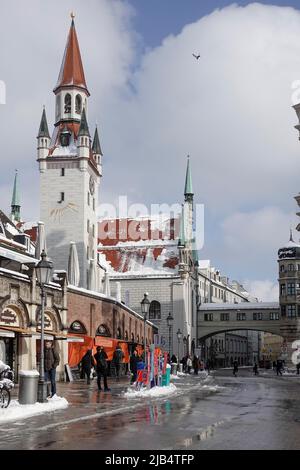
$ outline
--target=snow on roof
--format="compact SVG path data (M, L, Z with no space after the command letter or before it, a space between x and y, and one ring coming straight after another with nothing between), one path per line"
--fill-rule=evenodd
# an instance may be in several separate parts
M134 219L112 219L102 220L98 226L98 251L101 258L100 263L107 268L108 272L114 274L118 274L125 273L138 275L149 274L172 274L177 273L177 267L179 263L179 255L176 236L179 231L180 219L170 218L160 216L158 217L138 217Z
M211 264L210 260L199 260L198 263L199 269L206 269L210 268L210 262Z

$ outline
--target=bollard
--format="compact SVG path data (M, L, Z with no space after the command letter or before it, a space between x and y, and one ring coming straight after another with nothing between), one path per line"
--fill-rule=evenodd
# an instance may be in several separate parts
M23 405L30 404L35 404L37 401L39 374L37 370L33 370L29 371L20 371L19 376L19 403Z
M181 362L179 365L179 372L182 373L183 371L183 365Z
M177 375L177 363L171 363L171 375Z

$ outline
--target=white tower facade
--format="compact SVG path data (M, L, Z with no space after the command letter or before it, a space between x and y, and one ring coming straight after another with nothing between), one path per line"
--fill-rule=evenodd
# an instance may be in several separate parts
M80 287L89 288L89 271L93 262L97 264L97 241L98 236L97 217L98 198L102 164L102 155L97 128L92 144L87 117L87 108L89 95L86 82L73 18L57 84L54 91L56 97L54 130L50 141L45 111L43 113L38 138L38 158L40 174L40 217L45 224L48 255L54 263L54 269L67 271L70 241L76 242L79 261L80 273Z

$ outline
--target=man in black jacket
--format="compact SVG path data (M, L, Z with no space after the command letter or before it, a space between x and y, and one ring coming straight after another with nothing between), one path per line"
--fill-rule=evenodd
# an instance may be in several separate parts
M83 374L83 379L86 374L87 380L87 384L89 385L90 383L91 369L94 364L92 353L92 351L93 350L89 349L82 358L81 363L82 370Z
M123 360L124 356L124 354L119 343L118 344L116 349L114 352L113 359L115 364L116 374L116 378L118 382L120 378L120 372L121 364Z
M104 391L109 391L110 389L108 388L107 379L107 359L108 357L105 351L103 346L99 346L98 345L96 354L94 356L96 363L97 380L98 390L102 390L101 385L101 376L103 376L104 386Z
M46 341L45 343L44 356L44 364L45 376L45 380L51 382L51 397L52 397L57 394L56 393L56 382L55 378L56 374L56 368L59 364L60 358L58 352L53 348L52 343L51 341Z
M136 350L134 350L133 353L130 358L130 371L132 375L131 378L131 384L133 384L137 379L137 364L140 360L140 358L139 358Z

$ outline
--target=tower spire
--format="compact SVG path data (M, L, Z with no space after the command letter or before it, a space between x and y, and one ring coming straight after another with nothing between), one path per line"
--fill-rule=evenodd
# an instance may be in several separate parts
M185 188L184 192L185 198L186 201L191 200L192 200L194 195L192 185L192 179L190 165L190 158L188 154L187 161L187 166L185 184Z
M78 136L86 136L90 137L90 134L88 125L87 121L85 108L83 108L80 125Z
M15 174L14 181L12 198L11 205L11 219L14 221L19 222L20 220L20 209L21 207L20 202L20 198L18 184L18 170L15 170Z
M57 83L54 89L55 94L59 88L64 87L76 86L76 87L84 89L87 93L89 95L86 83L84 71L81 56L74 20L75 14L71 13L72 20L66 46Z
M103 154L101 148L100 141L98 133L98 129L96 125L96 127L93 142L92 149L94 154L97 155L103 156Z
M41 120L38 134L37 138L41 138L41 137L50 139L50 137L47 120L46 116L45 105L43 108L42 116Z

